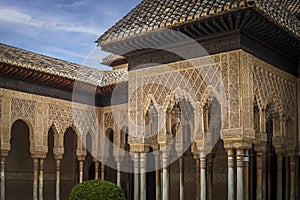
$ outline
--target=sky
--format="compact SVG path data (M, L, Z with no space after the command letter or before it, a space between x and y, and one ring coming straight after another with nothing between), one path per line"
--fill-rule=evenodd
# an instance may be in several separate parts
M0 43L9 45L56 58L104 70L108 70L111 68L101 65L102 58L110 54L101 50L95 42L102 34L118 21L142 0L0 0Z

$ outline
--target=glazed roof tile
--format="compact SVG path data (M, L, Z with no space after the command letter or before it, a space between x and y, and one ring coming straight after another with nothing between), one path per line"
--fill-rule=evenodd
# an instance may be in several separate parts
M76 80L87 83L100 86L104 85L108 85L115 84L120 81L126 81L127 75L127 70L103 71L77 64L61 60L43 55L35 53L14 47L3 44L0 44L0 62L3 63L8 64L27 69L45 73L59 76L63 78L67 78L72 80Z
M98 40L99 46L112 42L119 41L125 39L161 28L177 26L188 22L195 21L214 15L247 7L252 5L246 3L250 0L144 0L138 5L122 19L101 36ZM299 37L300 37L300 23L295 15L300 9L299 0L256 0L254 8L279 25L285 28Z

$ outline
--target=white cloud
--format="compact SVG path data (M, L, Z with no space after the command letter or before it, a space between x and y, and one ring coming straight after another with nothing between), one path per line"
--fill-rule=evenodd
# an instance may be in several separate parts
M22 23L30 23L32 19L32 17L31 16L20 12L14 9L6 8L0 8L0 20L11 22Z
M98 36L101 31L97 29L92 27L88 27L80 25L73 23L62 23L50 21L49 19L54 18L52 17L42 16L47 19L47 20L48 21L42 20L39 16L35 17L25 13L13 8L0 8L0 20L12 23L17 23L40 28L53 30L69 32L74 32L90 34Z

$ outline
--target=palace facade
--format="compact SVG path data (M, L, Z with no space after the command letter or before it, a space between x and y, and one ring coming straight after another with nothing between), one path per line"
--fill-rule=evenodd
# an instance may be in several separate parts
M300 59L300 4L298 0L144 0L96 41L103 50L112 53L102 62L113 67L112 71L101 71L5 45L0 43L0 131L1 177L0 185L1 199L66 200L73 186L85 180L94 179L105 179L116 183L123 188L127 199L142 200L197 199L246 199L300 199L299 165L300 105L299 79Z

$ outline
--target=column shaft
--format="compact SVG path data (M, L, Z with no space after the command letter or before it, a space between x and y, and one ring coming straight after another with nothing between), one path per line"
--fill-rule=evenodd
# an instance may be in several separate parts
M290 156L290 200L294 200L295 198L295 163L296 165L295 160L295 156L293 155L294 156Z
M289 164L289 157L286 157L285 162L286 167L285 176L286 177L285 184L286 188L285 186L285 199L288 200L290 197L290 175L289 171L290 173Z
M134 155L134 200L139 200L139 155L140 154L136 153Z
M167 152L163 152L163 181L162 179L163 183L163 196L162 200L169 200L169 174L168 170L169 166L168 154Z
M179 165L180 179L180 200L184 200L184 159L183 157L184 156L180 157L179 161Z
M244 151L244 159L243 157L244 163L244 199L247 200L249 199L249 152L246 148Z
M279 153L277 155L277 200L281 200L282 198L282 180L283 182L282 177L282 159L283 161L282 155L283 154Z
M144 153L140 153L140 183L141 181L140 186L140 195L141 193L140 199L142 200L146 200L146 154Z
M121 162L119 161L117 161L117 185L121 187Z
M5 158L3 155L1 158L1 181L0 179L1 183L1 200L5 200Z
M95 161L95 180L99 179L99 162L97 161Z
M201 181L201 200L206 200L206 157L205 155L201 155L200 160L200 165Z
M212 200L213 198L213 157L214 155L212 153L208 155L207 172L208 176L207 181L207 194L208 200Z
M244 182L243 178L244 174L244 150L240 149L238 149L237 152L237 200L241 200L244 199Z
M33 200L37 200L38 198L38 159L34 158L33 162L34 166L33 177L34 175L33 186Z
M83 179L83 162L81 159L79 162L79 183L82 183Z
M263 195L262 184L263 186L263 181L262 176L263 178L263 156L261 152L258 152L257 155L257 175L256 180L257 178L256 191L256 198L258 199L262 199Z
M60 161L58 158L56 161L56 200L59 200L60 198Z
M196 158L196 200L200 200L200 191L201 187L200 172L200 159L198 158Z
M39 181L39 200L43 200L43 172L44 160L42 159L40 159L40 166Z
M161 182L160 167L160 155L157 151L157 155L156 153L155 158L156 174L156 200L160 200L161 198Z
M235 196L235 186L234 181L235 183L234 170L235 163L234 156L234 151L233 149L229 149L227 150L228 160L228 200L233 200L235 199L234 194Z
M101 180L105 180L105 165L103 161L101 164Z

